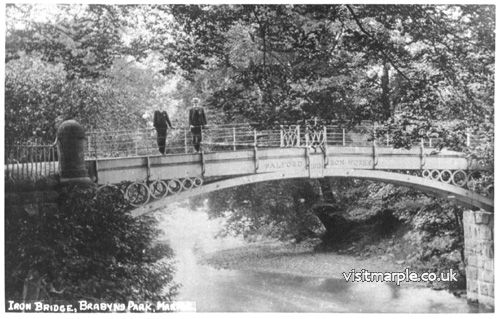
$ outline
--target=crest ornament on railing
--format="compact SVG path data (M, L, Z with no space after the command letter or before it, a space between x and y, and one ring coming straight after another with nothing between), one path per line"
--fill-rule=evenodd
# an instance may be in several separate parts
M300 127L299 125L295 125L285 126L281 125L280 128L280 147L299 147L301 144L300 131Z

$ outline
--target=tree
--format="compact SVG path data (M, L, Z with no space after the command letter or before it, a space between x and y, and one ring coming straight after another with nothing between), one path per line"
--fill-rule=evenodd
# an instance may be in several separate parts
M6 126L5 137L6 145L21 141L29 141L40 137L44 143L52 143L55 139L55 118L61 114L67 119L72 118L77 120L88 129L108 128L134 128L144 121L141 116L143 112L131 98L134 92L125 87L121 86L112 78L106 78L98 80L91 80L79 79L67 80L66 73L62 64L53 64L43 61L41 57L22 54L18 59L12 60L6 64L5 97L5 106ZM127 101L120 100L129 97Z
M6 39L6 62L18 58L20 52L30 53L35 52L41 53L46 62L63 64L67 77L71 79L76 77L87 78L96 78L112 64L114 59L120 52L123 46L120 35L123 24L120 18L124 13L123 8L118 6L100 5L60 5L48 8L44 6L25 4L20 5L12 4L7 6L7 14L8 21ZM35 19L34 16L40 14L39 10L45 13L45 19Z
M132 30L133 24L147 15L146 7L139 6L61 5L50 7L39 5L9 5L7 9L6 66L5 102L6 108L6 143L41 139L45 143L52 143L55 138L54 119L60 115L80 121L87 130L105 130L145 128L147 123L142 115L160 107L170 106L172 113L178 104L172 97L172 80L176 81L176 76L164 76L162 72L166 66L157 53L142 45L137 28Z
M213 107L222 109L233 117L241 113L251 121L268 122L294 120L317 116L327 119L344 120L355 123L362 119L386 121L402 131L412 128L412 134L421 137L429 133L429 127L436 125L436 121L447 121L451 119L475 125L491 120L492 105L493 37L493 12L490 6L430 6L412 5L382 6L342 5L320 6L282 5L274 6L173 6L172 11L183 39L178 46L164 51L189 73L199 70L207 72L230 68L232 72L224 72L225 80L211 90ZM236 30L244 34L239 41L233 36ZM221 43L227 43L226 50L222 50ZM234 51L239 53L236 63ZM188 63L193 59L197 59L197 63Z
M279 181L260 183L257 187L253 185L241 186L231 191L221 191L215 192L209 196L209 213L211 217L226 217L227 228L224 234L241 235L248 237L257 233L267 236L285 239L293 239L301 241L315 235L313 230L318 227L317 219L312 217L310 209L317 201L319 197L314 189L314 184L303 180L291 180L289 181Z
M171 301L177 290L177 286L173 281L173 265L170 259L173 254L168 245L157 241L160 230L156 228L156 220L152 217L135 218L127 213L128 206L119 192L96 192L96 188L68 187L63 189L56 206L46 206L36 215L30 215L23 211L16 210L7 204L5 222L5 244L6 298L10 300L22 300L23 288L26 280L39 279L40 293L38 298L50 301L63 301L74 303L81 299L125 303L130 300L159 301Z

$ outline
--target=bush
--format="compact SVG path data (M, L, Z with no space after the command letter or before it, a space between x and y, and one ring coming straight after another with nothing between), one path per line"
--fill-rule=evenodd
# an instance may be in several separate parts
M172 250L166 245L157 241L160 232L156 227L156 220L152 217L144 216L136 219L127 213L128 206L119 192L97 193L95 188L75 186L63 188L57 204L44 205L37 214L28 215L22 210L6 204L5 227L5 284L7 300L21 300L27 279L36 282L40 292L35 294L39 299L65 301L73 303L80 299L114 302L125 302L129 300L150 301L170 301L176 293L177 287L173 282Z

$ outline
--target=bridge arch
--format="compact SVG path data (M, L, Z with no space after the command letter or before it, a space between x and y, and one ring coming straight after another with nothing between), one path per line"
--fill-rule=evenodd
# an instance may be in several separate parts
M347 177L377 181L410 187L454 201L467 208L475 209L480 208L493 213L493 200L457 186L416 176L408 175L399 173L376 170L350 169L325 169L324 173L324 177ZM280 171L282 172L276 172L247 175L230 178L203 185L198 188L176 194L171 195L133 210L132 214L136 216L160 209L171 203L187 199L187 198L233 187L267 181L301 178L310 178L309 174L305 172Z

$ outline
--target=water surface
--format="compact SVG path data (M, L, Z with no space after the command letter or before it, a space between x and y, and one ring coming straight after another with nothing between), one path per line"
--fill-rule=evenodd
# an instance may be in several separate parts
M204 312L394 312L417 313L454 313L479 312L478 307L468 304L465 299L457 297L447 291L438 291L427 288L399 287L391 283L346 282L343 278L335 278L256 271L249 271L216 269L210 266L200 264L198 258L199 252L207 252L245 245L240 238L213 238L222 227L223 220L208 220L206 213L202 210L195 211L180 207L175 207L164 218L162 224L178 260L175 280L182 285L177 301L195 301L197 311Z

